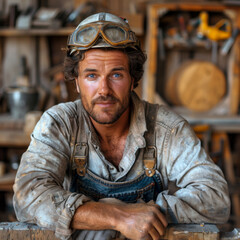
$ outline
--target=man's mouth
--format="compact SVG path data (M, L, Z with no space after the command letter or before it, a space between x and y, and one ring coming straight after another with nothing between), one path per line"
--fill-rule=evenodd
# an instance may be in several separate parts
M99 97L96 99L92 101L92 105L98 105L106 107L107 106L111 106L119 101L117 100L119 99L114 98L116 97L110 96L105 97L101 96L102 97Z
M111 107L117 102L113 101L98 101L100 102L96 102L95 105L106 108Z

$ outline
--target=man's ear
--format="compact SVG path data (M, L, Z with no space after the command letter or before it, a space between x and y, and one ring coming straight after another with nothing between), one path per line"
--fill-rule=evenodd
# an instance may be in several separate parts
M80 93L80 89L78 83L78 78L75 78L75 81L77 92Z

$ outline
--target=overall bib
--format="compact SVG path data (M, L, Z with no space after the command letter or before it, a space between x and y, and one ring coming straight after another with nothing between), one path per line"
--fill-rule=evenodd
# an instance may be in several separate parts
M134 203L140 200L148 203L151 200L156 200L158 194L163 190L160 173L156 169L156 158L157 150L155 146L155 121L158 108L155 104L150 107L146 109L147 127L148 131L144 135L146 142L146 148L144 149L143 160L143 169L142 174L133 180L121 182L114 182L103 179L87 169L88 157L88 146L86 134L82 133L86 131L79 131L77 138L77 142L75 145L74 152L72 160L76 167L73 171L73 174L70 191L81 193L91 198L96 201L103 198L115 198L128 203Z

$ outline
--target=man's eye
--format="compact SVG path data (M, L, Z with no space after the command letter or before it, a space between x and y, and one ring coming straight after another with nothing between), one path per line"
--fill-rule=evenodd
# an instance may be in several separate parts
M121 75L118 73L114 73L113 76L115 78L119 78Z
M95 74L88 74L87 77L91 79L91 78L95 78Z

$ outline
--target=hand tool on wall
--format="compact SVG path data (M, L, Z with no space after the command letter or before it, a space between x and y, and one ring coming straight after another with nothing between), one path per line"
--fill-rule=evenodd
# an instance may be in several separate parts
M217 64L218 46L218 41L223 40L229 39L231 36L231 22L227 19L222 19L212 26L209 26L209 25L208 21L209 17L207 12L203 11L204 12L201 12L199 17L200 21L200 22L199 26L197 30L198 32L198 36L202 37L206 37L210 40L212 41L212 62L216 64Z
M189 35L188 37L188 32L187 32L185 20L183 15L179 15L178 17L179 27L180 33L184 40L188 41Z
M158 51L160 60L165 60L165 50L164 43L163 32L162 28L159 28L158 31L158 46L159 44Z
M220 51L220 53L222 56L226 56L233 45L240 31L240 29L236 28L233 31L232 36L225 42Z
M17 85L20 86L29 87L30 85L29 73L28 69L29 71L27 64L27 60L26 56L22 56L20 60L20 73L16 80Z

